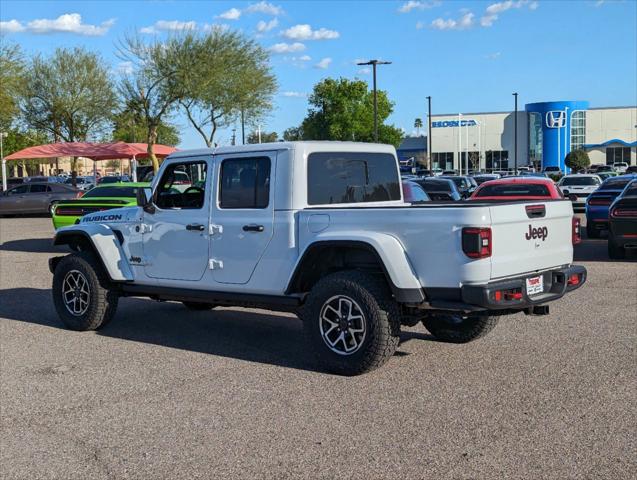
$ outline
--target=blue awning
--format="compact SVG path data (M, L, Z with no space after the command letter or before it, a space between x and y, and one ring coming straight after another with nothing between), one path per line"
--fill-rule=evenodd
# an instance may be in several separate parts
M630 143L620 139L612 139L602 143L596 144L584 144L583 147L585 149L592 149L597 148L606 147L613 144L617 144L626 147L637 147L637 141Z

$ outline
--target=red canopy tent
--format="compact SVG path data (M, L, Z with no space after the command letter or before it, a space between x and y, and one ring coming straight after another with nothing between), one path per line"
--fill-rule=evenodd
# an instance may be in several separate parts
M147 144L143 143L127 143L123 142L101 143L77 142L68 142L64 143L56 143L29 147L11 154L3 159L3 174L5 170L4 160L13 160L51 158L62 157L83 157L91 159L95 162L103 160L120 159L132 159L135 165L137 158L148 158ZM153 147L153 151L157 157L162 158L177 150L176 148L156 143ZM136 169L132 167L133 180L136 181Z

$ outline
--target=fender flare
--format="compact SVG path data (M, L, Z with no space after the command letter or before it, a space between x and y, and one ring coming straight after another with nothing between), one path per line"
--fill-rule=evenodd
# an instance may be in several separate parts
M291 292L306 259L315 249L336 246L362 248L373 254L377 259L396 299L402 303L422 303L425 299L422 286L411 265L403 247L399 240L388 234L373 232L332 232L318 235L305 249L298 259L288 282L286 293Z
M53 241L53 245L68 245L74 237L80 236L89 241L103 265L111 281L118 282L131 281L135 279L125 254L122 248L120 239L116 233L110 227L100 224L92 224L90 225L83 225L82 228L72 227L61 228L56 234Z

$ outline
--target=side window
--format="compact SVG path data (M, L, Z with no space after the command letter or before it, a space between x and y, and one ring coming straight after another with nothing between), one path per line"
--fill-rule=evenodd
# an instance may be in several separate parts
M22 185L8 191L7 194L10 195L15 195L26 194L28 191L29 186L27 185Z
M312 205L350 203L358 203L397 200L401 200L400 181L395 157L390 154L379 153L329 152L319 152L308 155L308 204Z
M221 208L228 209L260 209L267 208L269 203L271 161L268 157L256 157L254 158L247 158L227 159L222 162L221 166L219 199Z
M30 192L31 193L44 193L51 190L50 189L47 185L35 184L31 185Z
M164 172L157 187L155 194L155 202L156 206L162 209L201 209L205 203L206 193L207 163L203 161L176 163L168 166Z

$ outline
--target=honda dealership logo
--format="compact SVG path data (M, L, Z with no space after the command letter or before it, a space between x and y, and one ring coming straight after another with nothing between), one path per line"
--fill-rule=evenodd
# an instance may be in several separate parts
M549 111L546 115L546 124L548 128L561 128L565 127L566 123L566 111Z

